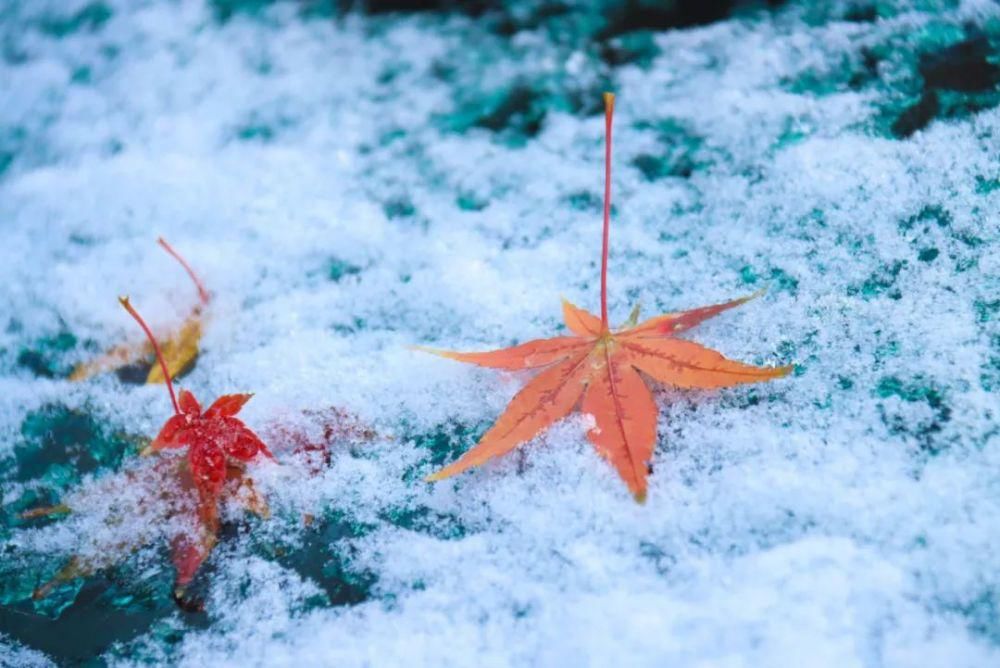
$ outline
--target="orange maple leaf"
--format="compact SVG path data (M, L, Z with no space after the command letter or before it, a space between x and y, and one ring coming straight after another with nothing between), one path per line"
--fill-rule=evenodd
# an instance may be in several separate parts
M507 408L476 445L456 461L428 477L428 482L450 477L518 447L578 408L593 417L595 423L587 435L599 453L612 463L638 501L645 500L650 460L655 446L658 408L642 374L656 381L682 388L718 388L787 376L793 366L757 367L728 359L717 352L675 336L716 315L751 300L756 294L720 304L657 316L637 325L638 307L623 327L612 332L607 321L607 274L610 216L610 185L613 94L605 93L606 147L600 318L563 300L563 318L572 335L534 340L506 349L477 353L468 353L422 349L444 357L481 366L510 370L543 369L513 398Z

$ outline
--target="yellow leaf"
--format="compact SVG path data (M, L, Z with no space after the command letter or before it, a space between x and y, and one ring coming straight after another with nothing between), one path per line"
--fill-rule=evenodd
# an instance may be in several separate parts
M180 330L162 343L161 350L171 377L175 378L193 363L199 352L199 345L202 332L202 321L197 309L185 322ZM146 384L165 383L161 367L157 364L153 364L146 379Z

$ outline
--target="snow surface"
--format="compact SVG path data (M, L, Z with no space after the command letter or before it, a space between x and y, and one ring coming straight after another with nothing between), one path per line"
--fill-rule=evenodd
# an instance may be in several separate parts
M658 391L662 412L648 503L640 506L584 439L585 417L570 418L515 454L436 486L419 482L433 468L429 434L456 434L446 461L470 446L525 380L413 352L411 344L482 350L560 332L559 297L597 309L600 209L571 204L581 192L600 198L603 118L552 109L535 137L512 143L481 127L455 133L442 125L473 80L487 90L528 74L591 81L587 55L553 48L540 30L514 36L516 58L479 64L494 46L472 18L428 16L304 21L290 4L221 22L200 2L113 2L106 22L56 38L30 26L51 13L70 16L86 3L54 1L0 9L7 57L0 67L0 127L21 129L18 152L0 181L0 301L9 321L0 334L0 458L13 458L23 415L53 402L87 410L117 428L149 436L170 413L163 388L124 385L110 375L82 384L36 376L17 364L17 350L66 329L99 351L136 335L114 297L124 292L159 330L182 320L195 298L187 279L153 241L162 234L186 255L215 295L198 365L181 383L204 400L229 391L255 391L242 416L262 432L307 410L338 406L378 431L378 438L338 449L331 467L313 478L296 462L252 470L274 513L217 551L208 591L208 625L188 625L180 610L104 658L117 665L156 660L183 665L1000 666L1000 451L997 428L995 301L1000 287L1000 188L976 188L1000 178L1000 108L930 125L904 141L871 131L877 92L848 87L823 96L789 90L787 81L890 34L1000 19L995 3L964 1L943 14L907 8L873 22L807 21L796 6L772 15L657 33L654 63L618 67L610 294L612 318L623 321L635 300L650 314L722 301L770 284L768 295L700 327L691 337L739 360L800 365L796 375L770 384L711 392ZM333 606L315 581L259 548L261 543L305 544L302 513L334 516L365 529L326 546L369 582L362 601ZM76 553L101 539L106 513L99 509L5 538L4 559ZM633 158L663 149L650 122L674 119L702 140L690 178L645 179ZM32 654L0 634L0 663L30 665ZM929 207L947 211L950 223L903 225ZM82 482L83 494L122 472L99 471ZM142 562L169 572L164 552L146 552ZM2 498L9 504L25 487L7 480ZM335 281L328 277L331 261L354 268ZM78 345L69 361L92 354Z

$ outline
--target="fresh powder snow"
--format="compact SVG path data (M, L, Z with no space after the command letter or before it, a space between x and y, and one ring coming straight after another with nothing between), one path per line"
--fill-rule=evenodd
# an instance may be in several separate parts
M10 0L0 13L0 665L37 666L91 660L112 665L249 666L637 666L984 667L1000 663L1000 6L988 0L793 2L658 3L567 2L433 3L434 11L403 11L412 3L237 0ZM684 335L748 364L797 364L784 380L717 391L656 390L661 413L648 500L640 506L586 439L588 416L572 416L514 452L433 486L422 478L471 448L528 378L433 357L412 346L482 351L563 333L559 298L598 310L604 133L600 94L605 89L617 93L609 290L611 321L621 323L637 301L646 316L725 301L767 287L766 294ZM108 373L80 383L66 379L74 365L142 335L116 300L126 293L158 333L180 326L198 297L186 275L155 242L161 235L183 253L213 294L195 367L177 382L205 403L226 392L254 392L240 416L271 445L281 465L258 460L248 470L271 509L265 520L228 503L221 540L193 585L205 609L187 611L174 604L168 542L175 521L159 496L163 473L138 453L172 413L165 389ZM95 568L31 597L76 556ZM23 512L61 502L74 512L26 519ZM326 444L319 455L295 449L291 433Z

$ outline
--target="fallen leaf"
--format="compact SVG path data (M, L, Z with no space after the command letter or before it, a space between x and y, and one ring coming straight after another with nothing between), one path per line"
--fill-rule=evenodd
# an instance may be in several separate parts
M271 512L246 469L245 463L261 455L274 458L262 440L236 417L252 394L223 395L204 411L193 394L183 389L176 397L172 381L166 382L175 412L141 454L150 455L187 447L186 455L145 458L121 472L92 481L60 504L33 509L20 514L27 520L59 515L82 517L87 527L101 525L103 529L80 536L85 549L70 558L54 576L34 591L33 598L42 599L60 584L107 569L135 552L166 539L175 571L174 598L178 606L188 611L201 610L202 602L188 595L187 588L220 539L219 506L230 502L266 520ZM268 440L278 444L285 455L296 459L306 475L317 475L332 464L336 444L368 442L385 437L344 409L332 407L318 410L304 410L293 419L278 420L268 425ZM138 322L161 369L168 364L153 334L126 298L119 298L123 306ZM145 501L137 506L119 502L123 488L141 496ZM302 523L307 526L315 520L313 515L305 512Z
M171 247L164 239L160 238L158 242L167 252L179 262L194 283L199 295L199 301L179 328L166 337L161 347L161 351L166 362L166 368L170 370L171 378L175 378L189 367L198 355L203 326L204 312L210 301L210 295L199 278L184 258ZM148 341L138 341L133 343L118 345L95 359L77 365L68 378L73 381L81 381L100 374L116 370L140 361L151 361L154 352L152 347ZM145 384L165 382L163 372L158 364L153 362L145 379Z
M31 598L38 600L46 597L60 584L104 570L124 560L131 554L165 539L170 546L170 555L175 571L174 598L181 607L192 609L200 607L199 603L188 600L184 595L186 588L218 541L218 531L206 525L202 520L195 484L187 458L159 457L144 459L119 473L103 477L72 493L67 501L55 506L34 509L21 514L22 519L34 519L56 515L83 515L88 526L98 522L106 528L81 537L86 549L71 558L52 578L35 589ZM269 515L267 504L257 491L242 465L231 463L227 466L226 483L220 495L220 501L232 501L264 519ZM119 500L124 489L145 491L145 500L140 506L123 505Z
M613 94L605 93L606 146L600 318L563 300L563 318L572 335L531 341L509 348L479 354L422 349L451 359L487 367L510 370L541 369L514 398L478 444L453 463L426 478L433 482L462 472L518 447L577 409L595 419L587 435L599 453L612 463L638 502L646 499L649 465L655 444L658 410L643 374L656 381L681 388L718 388L773 379L787 375L794 367L757 367L727 359L720 353L676 336L706 320L752 299L754 295L715 305L661 315L638 324L638 307L623 327L612 331L607 320L607 272L610 222L610 185Z
M166 540L175 572L173 596L179 607L190 612L203 609L202 602L188 593L188 587L220 540L218 506L228 502L266 520L270 515L268 504L247 472L243 460L254 446L267 457L268 448L244 437L245 426L233 417L249 398L248 394L226 395L202 412L191 394L182 392L177 402L181 413L169 419L159 434L142 452L148 455L176 449L192 439L186 456L143 457L121 472L99 478L72 492L67 500L56 505L36 508L20 514L24 520L58 516L82 517L85 525L104 527L80 536L85 549L70 558L51 579L37 588L32 595L36 600L46 597L60 584L97 573L124 560L133 553ZM385 437L344 409L333 407L318 410L308 409L266 425L267 441L277 444L277 450L298 465L305 475L319 475L332 464L337 445L368 442ZM216 490L219 472L205 469L205 462L219 459L192 455L192 449L202 448L214 441L227 452L224 483ZM137 507L119 502L123 490L141 494L145 501ZM316 518L311 513L303 513L303 525L310 526Z
M198 512L202 534L194 538L182 537L174 545L176 559L178 563L178 589L182 590L214 545L219 527L218 505L227 481L235 477L240 484L248 508L263 516L267 515L266 504L256 491L251 480L242 475L242 464L263 455L273 460L273 456L261 439L236 416L253 394L233 394L221 396L204 411L191 391L183 390L176 396L167 369L167 363L153 334L126 297L120 297L121 304L138 323L147 336L163 374L175 414L169 418L144 453L154 453L167 449L187 447L187 462L193 484L198 496Z

